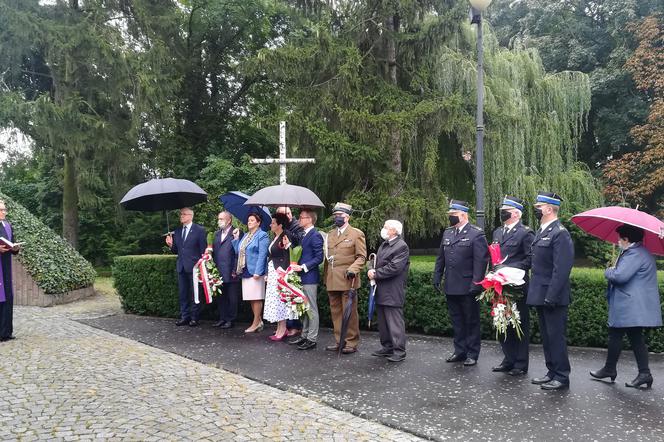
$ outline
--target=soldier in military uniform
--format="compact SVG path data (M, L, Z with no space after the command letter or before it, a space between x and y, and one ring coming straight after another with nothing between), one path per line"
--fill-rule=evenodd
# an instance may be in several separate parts
M348 292L353 287L357 289L360 285L360 273L365 263L367 254L365 236L362 231L349 225L349 220L353 209L349 204L337 203L333 210L333 214L335 227L327 234L324 244L325 262L324 266L326 286L328 294L336 344L325 347L329 351L338 351L343 310L348 301ZM355 353L359 344L359 321L357 309L357 295L352 300L352 310L344 348L340 351L345 354Z
M448 212L450 227L444 231L433 275L433 282L436 289L440 291L441 279L444 275L443 291L446 296L447 304L454 331L454 352L445 361L450 362L462 362L467 366L476 365L479 354L481 342L479 305L475 298L482 291L482 287L474 283L483 280L488 265L488 245L484 232L478 227L468 222L469 205L465 201L451 200Z
M503 225L493 231L492 242L500 245L501 254L504 259L503 265L518 268L526 271L523 297L515 302L520 314L521 326L523 334L520 340L513 328L509 328L505 339L500 341L504 356L503 360L499 365L492 368L493 372L506 372L513 376L523 375L527 373L529 361L529 334L530 330L529 311L526 301L528 282L528 272L531 266L531 248L535 235L533 231L521 222L524 205L523 200L512 196L505 196L500 209L500 218Z
M561 390L569 388L569 374L571 370L568 356L566 340L566 329L570 296L570 275L574 258L574 248L570 234L557 218L562 198L555 193L539 192L535 205L536 216L541 222L532 245L532 270L527 300L527 304L537 308L540 329L547 371L545 376L532 379L532 383L539 385L546 390Z

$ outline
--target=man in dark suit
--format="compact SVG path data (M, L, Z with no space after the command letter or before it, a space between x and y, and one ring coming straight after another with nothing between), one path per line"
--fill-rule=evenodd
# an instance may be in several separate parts
M462 362L467 366L475 365L479 356L481 341L479 305L475 298L482 290L482 286L474 283L482 281L486 272L489 258L487 241L484 232L478 227L469 223L468 218L469 206L467 202L458 200L451 200L448 212L450 227L444 231L433 275L433 283L435 288L440 291L441 280L444 276L443 292L446 296L448 310L454 330L454 352L445 361L450 362Z
M12 267L12 255L17 254L20 248L17 244L13 248L3 243L0 243L0 338L0 342L5 342L14 339L13 332L13 290ZM0 199L0 237L5 238L11 242L14 242L13 232L10 223L6 220L7 210L5 202Z
M173 252L177 254L176 268L178 275L180 318L176 323L177 326L188 325L194 327L199 325L200 305L195 304L193 300L193 268L204 252L207 246L206 229L200 225L193 223L194 211L190 208L181 208L180 213L180 221L182 226L177 228L172 235L166 236L166 243Z
M525 284L523 290L523 297L515 302L520 314L521 326L523 334L520 340L513 328L508 328L506 338L500 341L504 356L502 362L491 370L495 372L506 372L513 376L525 375L528 371L529 359L529 333L530 329L529 314L529 308L526 303L528 276L531 264L531 248L535 233L521 222L524 205L523 200L512 196L505 196L500 209L500 218L503 225L494 230L492 242L500 245L501 254L504 259L503 265L518 268L526 271Z
M298 350L308 350L316 348L319 329L319 316L317 302L318 285L320 281L320 274L319 267L323 260L323 238L314 226L317 219L316 211L303 209L299 216L299 224L302 228L304 233L301 241L302 253L298 264L292 266L294 270L300 273L303 291L309 302L310 309L307 316L302 319L303 328L300 336L290 340L289 344L298 345Z
M219 320L213 326L228 329L233 327L233 323L237 316L238 304L241 291L241 280L235 272L237 264L237 256L232 244L233 238L232 230L233 230L232 222L233 218L229 212L223 211L218 214L218 224L219 230L215 231L215 236L213 242L213 259L223 281L221 295L216 297Z
M384 241L380 246L376 255L376 267L367 272L368 279L376 281L375 299L378 319L378 325L380 340L382 348L372 353L373 356L384 357L391 362L400 362L406 358L406 338L403 308L405 301L405 292L409 266L409 248L401 236L403 228L402 223L396 220L386 220L380 234Z
M541 221L532 246L532 273L528 293L527 304L537 308L540 329L547 371L545 376L532 379L532 383L539 385L546 390L560 390L569 388L570 363L568 357L566 339L566 329L571 288L569 279L574 259L574 247L570 234L557 218L562 198L555 193L539 192L535 206L535 215Z

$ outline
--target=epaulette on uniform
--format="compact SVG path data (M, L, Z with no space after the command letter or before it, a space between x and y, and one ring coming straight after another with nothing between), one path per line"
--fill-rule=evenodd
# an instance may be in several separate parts
M362 235L364 235L364 232L361 230L357 228L350 226L352 229L356 231Z
M477 231L483 232L483 228L482 230L480 227L473 225L472 228Z
M561 231L565 231L567 230L566 227L561 224L558 224L559 230Z

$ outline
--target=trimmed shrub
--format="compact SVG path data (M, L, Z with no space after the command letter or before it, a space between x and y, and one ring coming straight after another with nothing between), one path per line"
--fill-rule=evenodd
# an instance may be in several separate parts
M148 255L144 256L128 256L116 258L113 270L116 286L125 310L133 313L174 317L178 315L177 288L177 279L175 271L175 257L171 255ZM572 271L572 304L569 311L568 332L568 344L576 346L605 347L607 339L607 304L605 296L606 282L601 269L578 268ZM452 336L452 326L447 311L445 296L434 289L432 285L433 262L412 262L407 289L407 297L404 313L406 325L409 331L435 335ZM367 328L368 282L364 274L361 287L358 291L358 310L361 328ZM328 297L322 285L317 296L322 325L331 326ZM488 306L481 306L481 326L483 339L495 339L495 333L492 327ZM651 351L664 353L664 329L649 330L649 346ZM540 343L536 310L531 308L531 342ZM247 303L241 303L240 319L248 319L250 315ZM660 296L664 302L664 274L660 274ZM371 328L376 329L375 321Z
M26 209L4 194L0 193L0 199L4 200L9 211L7 217L12 225L15 242L25 242L17 257L38 286L48 294L62 293L93 285L96 275L94 267L64 239L40 221Z

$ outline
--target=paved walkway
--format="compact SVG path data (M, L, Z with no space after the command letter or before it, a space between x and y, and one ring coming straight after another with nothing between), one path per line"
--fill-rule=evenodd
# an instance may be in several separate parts
M633 354L626 351L621 359L615 385L589 379L588 371L602 366L606 353L602 349L570 348L572 370L570 391L547 392L530 383L529 376L516 378L500 373L492 373L490 368L502 359L499 347L495 342L483 342L479 363L475 368L444 362L452 346L451 339L411 335L408 345L408 358L403 363L393 364L369 354L378 347L377 333L363 331L360 353L339 357L321 348L332 340L329 330L323 330L319 348L304 353L284 343L272 343L267 339L270 329L259 334L243 335L243 325L226 331L213 328L209 322L197 328L176 327L173 320L124 315L85 321L108 331L209 364L214 365L286 391L292 391L369 419L434 440L536 440L613 441L664 440L664 355L651 355L651 367L655 381L651 390L641 392L623 386L637 374ZM532 345L530 375L539 376L545 373L541 346Z
M15 311L15 340L0 344L0 441L105 439L116 440L236 440L382 440L401 441L418 440L415 436L358 417L296 394L283 391L226 371L79 323L121 312L119 304L114 296L101 294L91 299L53 308L18 307Z

